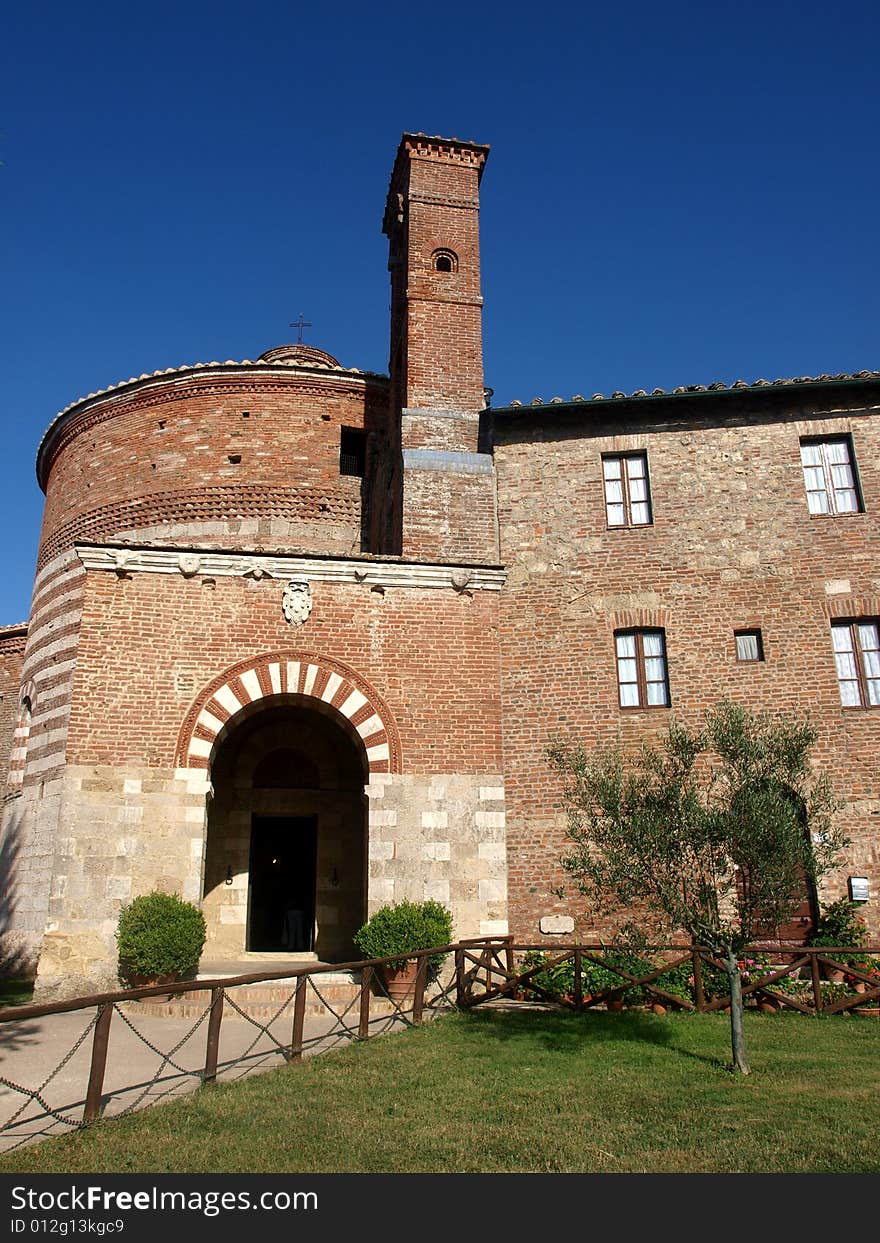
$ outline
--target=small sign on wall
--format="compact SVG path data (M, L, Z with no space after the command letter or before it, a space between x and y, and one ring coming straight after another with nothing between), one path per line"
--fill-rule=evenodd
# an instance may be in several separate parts
M848 881L849 897L852 902L867 902L870 896L869 881L867 877L861 876L849 876Z
M547 935L558 935L571 933L574 929L574 920L571 916L561 915L546 915L540 918L539 926L541 933Z

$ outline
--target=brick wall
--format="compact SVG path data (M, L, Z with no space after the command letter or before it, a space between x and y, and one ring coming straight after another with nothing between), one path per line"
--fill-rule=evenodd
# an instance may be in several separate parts
M395 420L400 420L403 472L400 487L401 523L399 547L405 556L417 559L495 563L498 557L492 457L479 453L479 412L484 408L479 237L479 182L489 149L472 144L405 134L393 170L383 226L389 238L392 299L391 316L391 402ZM437 256L442 252L447 270L441 270Z
M384 225L390 243L392 282L392 333L391 356L392 381L402 408L479 411L483 408L479 227L479 182L488 152L486 147L449 140L428 139L421 135L405 135L399 148L391 180ZM433 258L440 248L453 253L453 271L437 271Z
M393 713L400 735L405 771L413 773L455 772L468 773L497 772L501 763L497 647L497 593L478 591L473 594L389 586L378 593L367 584L312 583L313 613L303 628L291 628L281 613L282 583L272 579L195 578L137 573L125 579L99 571L87 574L81 634L68 742L70 763L173 765L182 718L204 684L236 662L272 649L305 649L343 661L375 686Z
M40 479L47 492L40 552L41 566L77 540L96 542L125 537L217 547L267 546L325 552L357 552L368 543L369 516L362 501L363 480L340 473L340 428L362 428L380 441L387 431L387 385L383 380L340 372L321 373L279 364L189 371L134 384L82 403L50 429L39 458Z
M113 935L120 906L136 894L158 886L201 900L206 851L221 849L220 862L206 876L211 943L237 953L245 950L245 909L240 900L249 819L223 829L207 815L210 784L205 767L180 767L178 744L185 720L200 692L227 668L273 650L299 660L306 651L347 666L378 691L396 726L395 770L370 772L368 819L346 848L351 855L369 851L368 899L372 910L384 900L447 896L461 936L501 930L506 919L503 780L500 775L500 700L497 651L497 591L440 589L313 581L311 615L304 627L290 627L280 610L284 583L273 578L151 572L87 571L83 574L82 609L60 800L45 813L33 804L31 835L51 838L50 873L40 879L39 895L47 920L38 983L42 996L63 993L97 982L111 984L115 970ZM322 884L335 831L328 816L342 810L322 806ZM320 889L319 923L333 917L335 909ZM241 877L229 888L224 880L230 860ZM356 903L344 913L349 922L364 908Z
M533 937L541 913L578 913L576 901L552 898L565 837L559 786L546 761L545 748L554 734L630 749L665 730L672 715L693 724L724 695L761 709L787 707L811 717L821 731L815 761L830 772L846 807L841 816L853 839L846 865L829 886L829 896L842 894L848 872L866 873L880 897L880 780L876 760L880 738L880 711L842 709L831 644L830 617L880 615L880 428L870 401L860 408L851 395L832 392L806 400L763 395L660 403L587 405L574 412L553 409L494 419L502 546L509 577L501 612L502 691L512 928ZM811 517L806 506L799 437L851 433L867 512L837 517ZM672 709L620 710L613 631L632 626L665 628ZM652 526L607 528L601 454L646 450L653 501ZM763 630L765 661L737 664L733 631L751 626ZM879 935L876 899L864 911Z

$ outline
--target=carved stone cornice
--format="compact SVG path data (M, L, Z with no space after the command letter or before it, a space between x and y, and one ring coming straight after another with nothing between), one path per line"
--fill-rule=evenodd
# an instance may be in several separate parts
M115 544L77 544L75 550L85 570L112 572L123 578L138 573L174 575L188 579L196 576L283 580L302 579L307 581L359 585L365 589L390 588L452 589L457 592L500 591L506 582L506 571L499 567L401 562L369 559L313 557Z

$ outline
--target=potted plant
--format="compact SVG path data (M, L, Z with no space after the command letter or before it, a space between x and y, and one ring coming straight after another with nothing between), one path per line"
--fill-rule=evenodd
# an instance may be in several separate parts
M857 913L860 905L844 897L824 907L808 943L814 947L831 946L859 948L864 944L866 932L864 923ZM832 961L841 965L835 968L822 963L823 976L831 982L840 983L845 981L845 968L850 962L850 956L830 955Z
M405 999L413 990L419 960L408 957L415 951L450 944L452 937L452 914L446 907L433 899L420 902L404 902L383 906L354 934L353 941L360 953L367 959L382 958L394 959L381 969L388 996L393 1000ZM429 955L427 962L427 980L436 979L446 954Z
M116 935L119 957L119 975L126 984L136 987L149 984L173 982L195 972L207 936L204 917L197 907L175 895L155 891L136 898L121 910Z

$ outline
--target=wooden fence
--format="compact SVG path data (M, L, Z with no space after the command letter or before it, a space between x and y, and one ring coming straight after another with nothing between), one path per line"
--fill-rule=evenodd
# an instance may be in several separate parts
M287 1064L299 1064L309 1044L325 1043L336 1035L365 1041L371 1034L371 999L376 995L391 1003L392 1018L416 1026L423 1021L428 981L428 960L432 954L456 952L461 946L487 947L488 941L480 939L413 953L418 965L413 988L404 1001L395 1001L383 987L381 968L397 959L384 958L337 964L313 964L272 972L265 971L215 979L181 981L124 989L63 1000L0 1009L0 1039L5 1025L77 1011L96 1011L85 1038L91 1030L91 1057L80 1126L94 1122L101 1113L111 1023L116 1013L132 1028L131 1022L119 1007L123 1003L205 994L205 1010L169 1053L142 1039L160 1057L162 1071L168 1063L174 1067L173 1054L206 1019L205 1057L197 1079L207 1087L217 1081L221 1026L228 1005L267 1037ZM280 1004L276 1018L293 1004L289 1038L280 1041L272 1030L274 1019L265 1024L253 1019L228 994L230 990L247 985L291 981L290 995ZM43 1100L43 1091L83 1042L83 1036L58 1060L38 1088L28 1087L0 1075L0 1085L24 1097L22 1108L34 1100L59 1119L73 1126L70 1116L63 1117ZM360 976L355 1005L351 1002L339 1012L322 995L318 983L324 975L356 971ZM333 1027L310 1040L305 1037L306 1002L311 991L334 1021ZM429 1002L435 1006L447 997L453 985L438 985ZM21 1113L21 1109L0 1126L0 1133L9 1128Z
M731 998L718 982L725 979L721 962L705 947L674 945L653 947L651 962L624 946L596 944L524 944L508 936L470 939L413 953L418 965L413 989L402 1002L389 997L382 984L381 967L396 960L390 958L244 974L234 977L161 984L53 1002L0 1009L0 1039L5 1025L77 1011L95 1011L90 1023L35 1088L0 1075L0 1085L23 1098L20 1106L0 1127L0 1136L12 1129L30 1103L67 1127L89 1125L101 1115L111 1025L116 1014L160 1060L151 1082L123 1112L136 1108L168 1066L208 1087L217 1082L222 1019L229 1008L257 1028L257 1039L236 1059L243 1063L261 1035L268 1037L272 1052L289 1065L299 1065L305 1053L335 1037L362 1041L377 1033L377 1021L371 1017L371 999L377 995L391 1002L391 1019L381 1025L383 1032L392 1024L420 1025L426 1008L457 1007L464 1010L486 1003L551 1003L579 1011L620 1008L627 1003L706 1013L727 1008ZM749 949L742 991L746 1003L818 1016L849 1012L880 1014L880 959L870 962L880 947L846 947ZM164 1051L139 1032L120 1004L182 995L204 994L205 1007L189 1032ZM91 1035L91 1050L81 1115L55 1108L44 1098L49 1084ZM291 981L275 1016L263 1024L247 1014L228 993L239 986ZM320 993L322 975L353 972L355 984L352 1000L339 1011ZM204 1059L197 1070L181 1068L175 1060L178 1050L205 1021ZM306 1008L308 996L315 995L332 1021L329 1029L311 1037L306 1032ZM428 959L435 954L453 954L455 968L450 978L429 983ZM835 985L822 977L841 968L838 958L855 960L863 965L846 965L844 982ZM271 1028L286 1013L289 1025L279 1038ZM224 1071L236 1062L224 1060Z
M460 945L455 949L456 1005L467 1008L497 999L541 1000L579 1010L599 1007L614 1008L627 1001L705 1013L725 1009L731 1004L723 964L709 949L699 946L665 945L651 947L652 962L628 946L596 944L524 944L507 937L502 944L475 946ZM743 952L743 1000L812 1015L829 1015L852 1011L873 1014L880 1005L880 959L871 964L871 956L880 954L880 947L751 947ZM604 986L589 986L597 971ZM863 965L848 965L849 959L861 961Z

